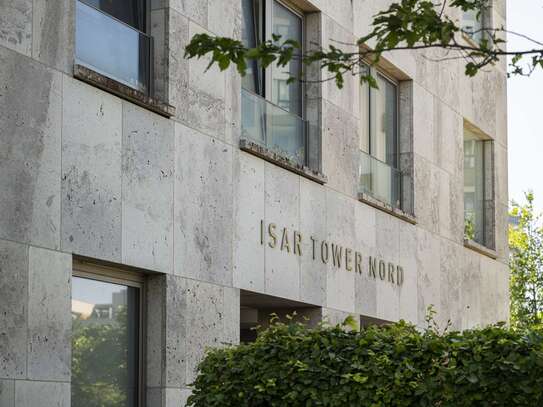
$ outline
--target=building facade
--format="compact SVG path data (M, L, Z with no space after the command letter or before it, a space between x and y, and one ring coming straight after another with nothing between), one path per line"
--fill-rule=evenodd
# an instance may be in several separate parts
M252 46L276 33L299 41L305 48L354 43L369 30L372 16L388 4L380 0L135 0L118 2L103 0L0 0L0 407L120 405L157 407L183 406L205 348L253 340L255 325L265 325L272 311L281 316L295 312L313 323L325 319L334 324L353 314L363 325L404 319L424 328L428 307L435 309L437 323L458 330L508 319L506 62L489 67L472 79L464 76L464 60L450 59L441 50L392 52L376 66L361 65L359 74L347 77L341 90L316 67L307 68L308 83L286 81L303 69L295 60L284 69L250 66L242 79L234 69L205 71L208 60L185 60L184 47L194 34L203 32L237 38ZM451 14L475 32L462 40L480 41L478 26L505 26L505 0L496 0L481 16ZM378 90L358 82L369 70L378 82Z

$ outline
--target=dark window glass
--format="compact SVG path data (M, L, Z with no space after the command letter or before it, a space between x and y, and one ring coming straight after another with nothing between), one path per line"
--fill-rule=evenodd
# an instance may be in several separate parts
M77 277L73 277L72 286L72 384L71 391L72 407L138 407L139 379L139 336L140 322L139 302L140 288Z
M94 7L139 30L144 32L146 28L145 25L146 12L145 7L145 0L82 0L86 3Z

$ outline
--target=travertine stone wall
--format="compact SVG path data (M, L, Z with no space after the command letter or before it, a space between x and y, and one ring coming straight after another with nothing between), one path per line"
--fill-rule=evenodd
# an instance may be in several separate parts
M423 326L427 307L433 304L440 324L450 320L454 328L467 328L508 318L507 220L507 147L505 61L471 79L464 77L461 61L431 62L441 51L397 52L386 56L388 65L401 75L404 101L400 121L402 138L413 138L402 153L402 168L413 170L415 225L358 201L359 90L356 78L348 78L342 91L331 82L307 86L306 116L322 136L322 170L329 182L323 186L239 150L241 81L235 69L203 71L208 61L186 61L182 50L193 34L202 32L241 37L240 0L152 0L151 31L155 39L155 94L176 107L176 117L169 120L73 78L74 4L71 0L0 0L0 283L0 406L70 406L70 285L72 257L83 256L149 271L147 291L147 398L150 406L179 406L188 396L187 386L206 347L238 342L240 289L312 304L334 324L351 314L391 321L403 318ZM463 246L463 127L464 119L494 139L496 261ZM307 41L324 45L353 40L366 32L371 16L389 3L383 0L302 0L293 2L307 13ZM320 261L320 245L313 260L311 237L362 253L361 274ZM260 242L260 222L276 224L279 237L283 228L301 233L301 256ZM405 278L401 286L370 277L369 255L402 266ZM496 26L505 22L505 0L497 0L491 13Z

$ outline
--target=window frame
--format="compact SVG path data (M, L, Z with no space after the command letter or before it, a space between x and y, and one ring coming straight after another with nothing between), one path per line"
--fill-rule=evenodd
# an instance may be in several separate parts
M288 2L281 0L262 0L264 4L263 11L263 41L272 40L273 14L273 4L277 3L285 8L299 18L301 23L301 40L302 52L305 50L306 30L305 16L303 12ZM264 69L258 64L256 64L262 75L262 95L245 88L242 88L248 92L264 99L275 106L293 115L305 120L306 116L305 110L306 106L305 83L300 83L301 101L301 116L291 112L274 103L271 98L273 91L272 76L269 71L274 67L270 66ZM257 46L259 43L258 33L255 32Z
M479 245L488 250L494 251L496 242L496 222L495 179L496 175L495 170L494 145L494 140L486 135L469 123L464 120L463 133L463 151L462 155L463 161L463 192L462 196L464 201L463 208L463 221L465 226L467 221L466 214L466 197L465 184L466 176L465 169L466 159L465 142L470 140L481 143L481 147L482 189L481 194L483 198L481 218L481 229L482 241L467 237L464 225L464 240L471 244ZM490 196L487 200L488 194Z
M119 24L129 27L134 30L149 37L149 61L147 61L147 88L146 92L134 88L104 73L96 72L99 75L119 83L124 87L129 88L150 98L155 98L155 83L154 68L155 50L154 37L151 32L151 26L152 22L151 17L152 10L151 5L152 0L142 0L145 2L144 9L145 14L144 19L145 30L141 30L123 21L101 9L96 7L85 0L75 0L76 3L80 2L89 7L90 7L114 20ZM75 32L77 28L77 12L74 21L74 42L73 59L75 64L79 64L76 49L77 49ZM86 68L94 71L94 69L88 67Z
M362 62L369 71L369 74L374 77L379 75L394 86L396 90L395 111L395 133L396 143L394 155L396 156L395 165L391 165L386 162L379 159L372 153L371 130L373 124L372 119L372 112L375 108L372 109L372 102L371 94L373 89L368 85L366 85L368 89L368 124L367 122L368 130L368 138L367 142L368 150L367 152L362 149L362 139L360 139L358 144L359 150L366 153L375 159L397 170L400 170L399 166L400 162L399 157L401 149L400 148L400 136L399 132L400 126L400 99L399 95L400 91L400 81L399 81L378 67L374 66L367 62ZM360 137L362 137L362 133L361 131ZM360 122L363 120L360 117Z
M138 298L139 302L138 317L137 321L139 325L138 334L138 380L137 407L145 407L145 358L146 317L145 313L146 295L145 291L146 285L144 275L133 271L115 268L109 266L99 265L79 260L74 260L72 268L72 277L82 278L107 283L123 285L140 289Z

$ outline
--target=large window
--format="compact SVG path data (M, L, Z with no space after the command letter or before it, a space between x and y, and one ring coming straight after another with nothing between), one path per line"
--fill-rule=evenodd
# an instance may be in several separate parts
M462 29L465 34L469 37L475 41L479 43L483 38L484 19L485 9L481 8L482 9L477 9L469 10L463 13L462 22Z
M493 164L492 141L484 139L474 132L464 128L464 204L465 238L485 246L489 248L493 248L494 242L493 236L494 222Z
M363 192L383 202L396 208L402 208L401 189L402 178L399 168L398 105L398 88L397 83L377 70L364 66L363 75L370 73L376 80L378 88L372 88L366 83L361 84L360 97L360 149L361 153L360 170L360 185Z
M142 292L141 283L133 279L129 281L108 274L97 274L75 271L72 283L72 407L140 407L141 377L141 298Z
M246 75L242 80L242 137L250 140L301 165L306 165L306 123L303 119L303 88L300 81L288 82L289 77L301 78L301 63L299 58L294 57L288 66L280 68L274 65L263 70L256 61L251 62ZM243 23L242 28L242 40L247 47L254 47L266 39L272 40L272 34L281 35L280 42L290 38L303 45L303 16L282 2L275 0L242 0Z
M76 63L148 95L150 94L150 76L152 40L145 32L147 24L146 0L77 0L76 5Z

